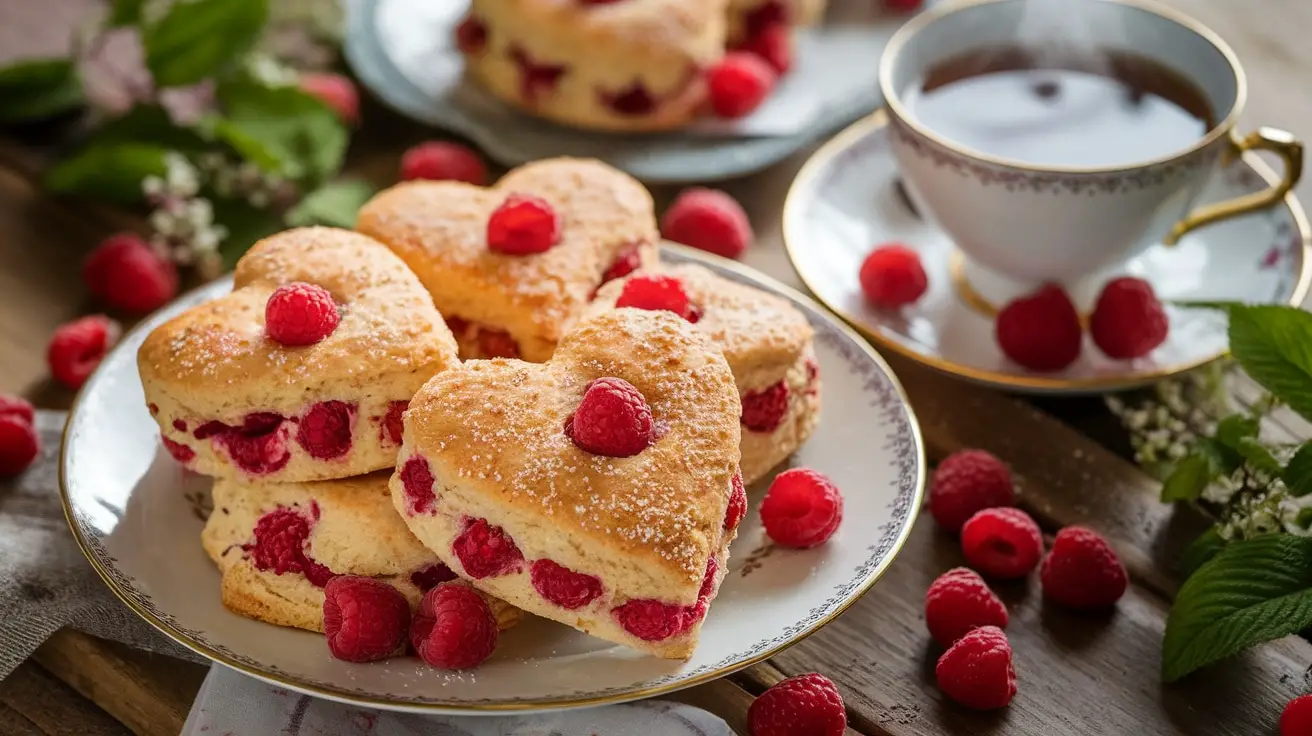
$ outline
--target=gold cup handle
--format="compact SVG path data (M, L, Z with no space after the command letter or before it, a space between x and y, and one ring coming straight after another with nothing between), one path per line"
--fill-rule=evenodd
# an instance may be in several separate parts
M1245 152L1259 150L1270 151L1282 159L1284 166L1282 178L1280 182L1266 189L1221 202L1203 206L1192 212L1174 226L1163 242L1167 245L1175 245L1183 235L1197 228L1238 215L1267 208L1280 202L1300 180L1302 174L1304 150L1302 142L1286 131L1263 127L1241 138L1231 131L1230 145L1222 155L1222 166L1229 166Z

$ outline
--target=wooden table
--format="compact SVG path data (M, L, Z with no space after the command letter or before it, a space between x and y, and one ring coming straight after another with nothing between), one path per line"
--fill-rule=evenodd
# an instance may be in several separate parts
M1308 689L1312 646L1297 637L1273 643L1169 687L1158 684L1159 650L1166 612L1178 581L1173 572L1174 555L1202 526L1201 519L1157 503L1158 485L1126 459L1125 438L1096 399L1061 399L1030 403L951 379L901 360L890 359L906 386L923 427L931 462L964 447L984 447L1008 461L1016 472L1022 503L1049 532L1079 522L1100 529L1112 540L1131 572L1133 587L1110 616L1078 616L1042 604L1036 585L1022 582L1000 588L1013 613L1008 632L1015 649L1020 691L1010 708L998 713L975 714L946 702L933 684L933 665L940 650L930 643L922 618L923 594L931 579L963 560L954 540L923 519L886 577L839 620L765 664L673 696L717 713L745 735L745 713L755 694L786 675L817 670L837 680L848 707L851 734L904 736L962 734L1271 734L1284 702ZM47 382L43 346L56 326L90 308L76 265L104 234L142 224L129 214L46 197L36 184L51 141L0 137L0 391L25 393L43 406L66 407L72 396ZM204 675L204 668L65 631L55 636L0 686L0 734L177 734ZM1312 6L1301 0L1267 0L1259 6L1227 0L1172 0L1228 37L1248 67L1251 92L1245 123L1282 126L1312 140L1312 95L1304 82L1312 70L1312 48L1303 37L1312 24ZM779 238L779 212L787 186L807 155L802 153L770 170L726 186L749 207L761 239L747 262L793 281ZM383 185L394 177L399 151L427 133L375 106L366 109L368 124L354 148L350 169ZM1308 425L1282 414L1271 430L1307 438ZM1239 401L1252 401L1256 387L1241 381L1232 387ZM1312 180L1299 187L1305 199L1312 199ZM659 191L663 204L674 192Z

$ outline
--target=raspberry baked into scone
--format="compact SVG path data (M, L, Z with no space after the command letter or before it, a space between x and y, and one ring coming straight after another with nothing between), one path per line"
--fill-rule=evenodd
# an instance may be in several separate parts
M241 483L231 480L217 480L212 490L213 510L202 533L202 547L222 572L222 601L233 612L269 623L323 632L324 585L335 575L355 575L375 578L399 590L415 609L424 592L443 582L456 580L455 574L414 538L394 511L388 487L389 473L381 472L354 478L304 483ZM485 596L502 630L517 623L520 612L499 600Z
M727 568L727 554L746 501L738 472L739 406L731 372L722 355L687 323L671 314L625 309L587 319L565 338L546 365L500 360L467 363L462 371L436 375L416 396L406 416L405 442L391 486L395 507L418 538L457 573L483 591L520 608L604 639L667 658L686 659L695 647L702 622Z
M813 346L813 331L804 315L783 298L719 276L699 265L682 265L642 271L600 288L589 314L603 313L618 306L671 311L682 315L723 352L733 372L741 402L741 468L745 482L751 484L789 456L809 438L819 421L821 405L821 383Z
M456 31L456 42L466 61L467 71L491 94L527 112L573 126L618 131L653 131L680 128L699 114L708 94L703 72L724 54L727 0L473 0L469 13Z
M827 4L826 0L728 0L728 38L731 46L750 44L752 40L772 27L783 26L791 28L816 24L822 18Z
M462 358L516 357L535 362L545 361L602 283L656 262L658 233L651 196L643 186L628 175L595 160L560 158L532 163L509 172L491 189L450 181L415 181L399 184L375 196L359 213L357 229L389 246L417 274L455 334Z
M332 228L306 228L287 231L258 242L237 264L232 294L193 308L155 329L144 341L137 358L146 401L162 432L164 445L177 460L198 473L219 477L286 482L346 477L392 467L400 444L401 416L411 396L435 373L458 364L455 341L416 276L389 249L364 235Z

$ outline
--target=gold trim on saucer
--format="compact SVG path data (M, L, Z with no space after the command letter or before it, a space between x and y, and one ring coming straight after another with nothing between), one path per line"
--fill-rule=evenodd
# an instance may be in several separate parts
M799 253L804 246L801 237L792 237L800 231L801 192L812 189L820 172L829 166L837 155L865 137L881 132L889 123L887 112L882 109L848 127L815 151L802 167L789 189L783 209L782 235L787 256L799 278L813 296L877 346L947 374L999 388L1038 393L1091 393L1133 388L1198 368L1225 356L1229 351L1221 351L1196 361L1125 374L1074 379L1027 374L1012 374L964 366L942 358L926 355L864 324L858 316L848 313L829 300L810 282L800 265ZM1312 286L1312 229L1297 197L1292 193L1284 196L1283 205L1289 210L1301 241L1301 258L1297 280L1287 303L1296 307L1303 302ZM1254 153L1244 153L1241 160L1271 186L1281 178ZM968 306L987 315L994 308L979 296L979 304L967 302Z

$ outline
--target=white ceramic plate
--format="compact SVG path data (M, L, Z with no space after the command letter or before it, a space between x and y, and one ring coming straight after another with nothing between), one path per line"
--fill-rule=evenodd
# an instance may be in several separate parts
M201 550L199 537L208 508L208 479L185 472L160 446L157 429L145 407L134 356L149 330L184 309L226 293L231 282L221 280L183 297L128 334L86 385L68 417L61 466L61 490L73 533L95 569L126 604L161 631L202 655L265 680L314 695L382 708L472 713L542 710L631 700L674 690L719 677L765 658L806 637L842 612L874 584L900 549L916 517L925 478L922 439L904 394L887 366L862 339L807 298L741 265L670 247L667 261L699 261L731 278L784 294L808 316L816 331L816 349L824 382L824 416L814 436L792 461L826 472L845 493L845 519L833 540L816 550L792 551L768 547L756 513L749 514L732 549L729 573L703 627L700 647L689 662L659 660L532 616L505 635L495 656L476 671L452 674L433 669L410 657L363 665L332 660L321 635L254 622L226 611L220 601L219 573ZM750 493L754 510L766 485L761 483Z
M881 346L948 373L1006 390L1062 394L1092 393L1143 385L1204 364L1224 355L1228 344L1224 317L1213 311L1167 307L1172 326L1168 341L1147 357L1128 362L1104 358L1087 337L1080 359L1062 372L1034 374L1008 360L994 342L993 319L963 296L954 243L930 219L920 217L897 191L898 171L886 139L886 117L881 111L842 132L812 157L792 185L785 206L783 232L788 255L801 279L817 298ZM1308 225L1300 204L1291 194L1279 206L1190 232L1176 247L1155 246L1110 274L1131 274L1150 280L1162 301L1231 300L1260 304L1300 304L1312 280ZM915 305L899 311L882 311L865 304L858 280L859 264L875 245L899 241L918 251L930 281L929 291ZM1268 187L1275 175L1257 158L1250 154L1214 176L1205 189L1201 202L1219 201Z

